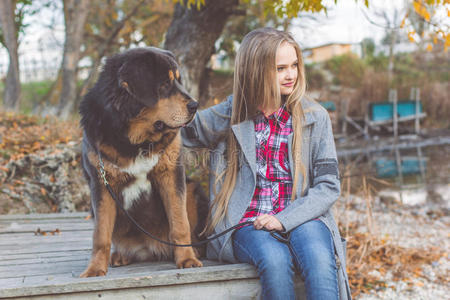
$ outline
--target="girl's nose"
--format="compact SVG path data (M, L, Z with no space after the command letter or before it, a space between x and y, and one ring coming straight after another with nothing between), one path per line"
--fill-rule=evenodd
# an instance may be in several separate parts
M285 79L292 79L293 77L293 70L292 70L288 68L285 75Z

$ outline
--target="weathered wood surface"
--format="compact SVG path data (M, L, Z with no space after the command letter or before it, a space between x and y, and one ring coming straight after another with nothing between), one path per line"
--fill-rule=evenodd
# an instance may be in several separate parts
M390 138L377 141L369 140L371 141L361 141L357 143L351 144L344 147L337 147L337 153L338 157L350 156L359 154L363 153L367 153L385 151L397 149L408 149L420 147L437 146L442 145L446 145L450 144L450 136L440 136L438 137L433 137L424 139L420 138L413 140L401 140L397 141Z
M253 267L246 264L221 264L217 262L203 260L204 268L178 269L172 261L138 263L116 268L110 268L106 277L84 278L78 277L87 265L89 260L92 241L92 221L86 219L87 214L81 212L75 214L60 214L0 216L0 298L27 299L100 299L142 299L146 298L157 299L245 299L256 298L260 290L259 280ZM298 294L303 294L303 285L297 277L296 281ZM45 235L35 235L38 228L42 231L50 231ZM59 229L59 234L50 234L56 230Z

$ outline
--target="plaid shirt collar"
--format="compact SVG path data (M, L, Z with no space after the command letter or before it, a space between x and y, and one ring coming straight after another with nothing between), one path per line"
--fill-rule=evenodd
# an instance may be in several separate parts
M290 117L290 113L285 109L285 105L282 105L279 109L267 116L261 111L258 111L258 113L255 119L255 122L263 122L261 121L269 122L269 120L275 120L279 128L282 129L285 127Z

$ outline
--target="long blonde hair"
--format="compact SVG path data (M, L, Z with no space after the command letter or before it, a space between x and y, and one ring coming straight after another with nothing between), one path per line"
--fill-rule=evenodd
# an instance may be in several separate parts
M279 83L277 79L276 53L281 44L286 42L292 45L297 53L298 65L298 76L292 93L288 95L285 104L292 117L294 134L293 139L292 155L295 167L291 201L295 200L299 174L300 172L305 179L306 170L301 160L302 136L302 128L304 113L300 102L306 91L306 83L303 59L300 48L289 33L270 28L261 28L248 33L244 38L238 51L235 62L232 115L230 125L238 124L256 116L259 107L281 107L282 103ZM227 214L229 200L234 189L239 167L239 145L231 129L227 135L227 166L224 172L216 177L215 185L222 183L222 187L216 195L210 212L211 217L205 230L206 233L211 233L215 227ZM302 190L302 194L307 184L304 179Z

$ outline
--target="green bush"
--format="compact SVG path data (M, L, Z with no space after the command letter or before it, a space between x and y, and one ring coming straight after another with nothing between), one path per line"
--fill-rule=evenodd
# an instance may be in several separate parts
M320 68L318 68L316 64L305 64L305 70L308 89L319 89L324 88L326 84L326 80L325 76L323 72Z
M334 57L326 62L324 67L332 73L334 77L333 83L347 87L359 87L361 83L365 70L365 65L363 61L354 54L347 54L343 55Z

